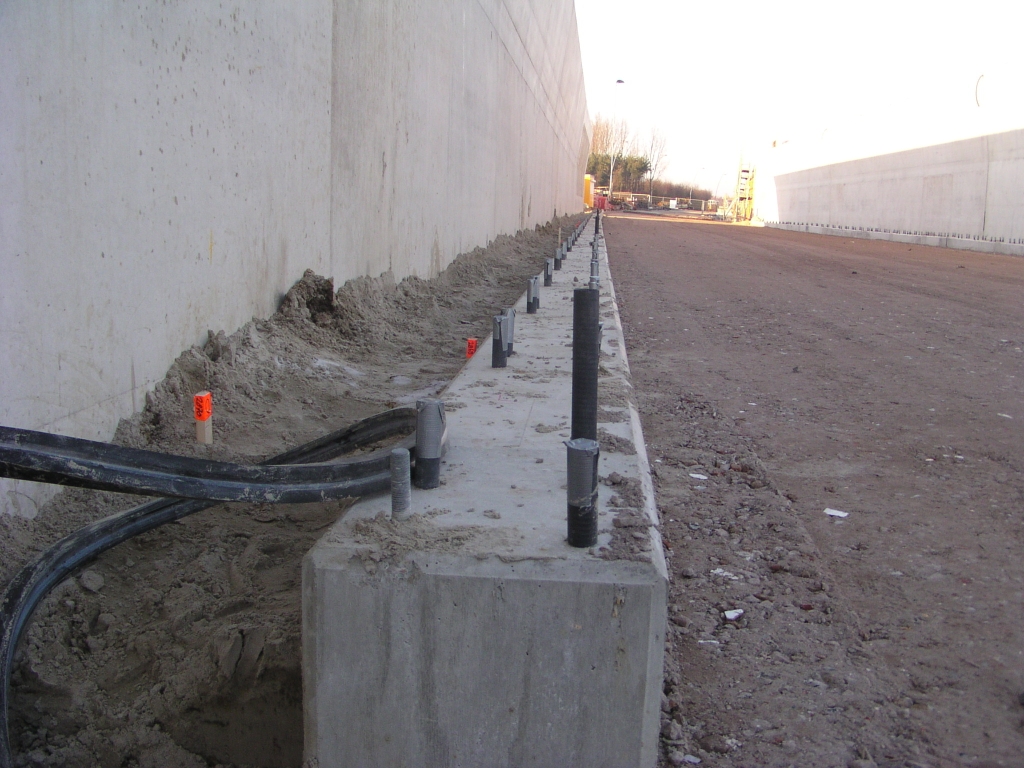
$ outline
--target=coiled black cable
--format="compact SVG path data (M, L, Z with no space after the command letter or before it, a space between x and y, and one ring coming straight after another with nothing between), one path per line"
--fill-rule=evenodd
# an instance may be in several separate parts
M112 490L126 490L127 485L117 483L114 469L134 457L145 459L150 470L170 476L172 471L187 475L189 480L203 481L202 471L205 466L216 479L212 486L222 490L251 477L269 487L263 497L230 499L281 503L298 501L299 493L274 494L271 487L278 479L290 489L302 484L332 493L343 486L348 492L326 498L365 495L386 490L390 485L390 451L395 447L415 448L416 408L398 408L376 415L278 455L254 467L178 457L50 435L41 440L38 433L1 427L0 440L8 450L14 441L23 449L32 443L35 456L42 455L47 445L59 459L75 452L92 451L93 466L103 466L103 459L111 459L103 478L114 477ZM31 563L22 568L9 583L0 602L0 768L13 768L8 727L9 688L15 651L35 609L52 588L101 553L133 537L218 504L220 497L204 496L200 499L158 499L94 522L56 542ZM409 434L398 443L362 456L338 460L339 456L403 434ZM49 470L42 469L32 478L20 473L5 476L31 479L46 476ZM13 452L4 453L3 471L14 472L9 462ZM203 489L201 484L184 483L173 487L180 492L187 488ZM229 470L244 469L243 477L231 476ZM320 501L320 495L302 500ZM27 475L38 470L25 468ZM82 483L91 487L108 487Z

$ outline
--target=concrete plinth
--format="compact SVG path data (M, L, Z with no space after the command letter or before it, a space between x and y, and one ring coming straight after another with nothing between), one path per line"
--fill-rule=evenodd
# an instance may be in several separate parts
M319 766L654 766L657 758L667 579L639 420L632 402L623 342L602 240L602 400L598 546L580 550L566 544L565 448L570 410L572 290L589 278L591 226L549 288L541 289L541 313L528 316L521 300L513 355L504 369L491 369L488 354L476 355L442 396L449 405L449 448L439 489L413 492L413 518L402 523L388 518L388 496L364 500L329 530L303 562L303 619L306 758Z

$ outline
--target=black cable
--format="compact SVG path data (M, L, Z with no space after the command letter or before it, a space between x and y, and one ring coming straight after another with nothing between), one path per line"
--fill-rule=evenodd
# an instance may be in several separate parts
M51 589L101 553L135 536L216 505L220 501L202 500L178 500L161 498L94 522L56 542L31 563L23 567L8 584L0 606L0 768L13 768L8 728L8 695L15 651L34 611ZM358 473L361 467L367 474L347 480L352 497L386 490L390 485L390 452L395 445L355 458L313 466L313 462L331 461L342 455L370 445L382 439L415 431L416 408L399 408L376 415L276 456L255 467L274 474L285 465L308 465L294 468L314 480L316 468L331 473L343 465ZM102 454L110 457L150 453L155 465L184 468L200 461L109 446ZM46 436L53 439L40 441L53 447L70 446L89 442L58 436ZM414 433L399 443L400 447L415 448L415 438ZM3 428L4 439L13 433L39 435L28 431ZM217 462L205 462L210 465L233 466Z
M153 496L240 502L305 503L357 496L368 475L389 471L389 455L378 456L372 460L361 458L324 465L304 463L298 466L246 465L177 456L28 430L0 427L0 477ZM366 440L371 442L375 430L385 437L394 425L371 423L366 430Z

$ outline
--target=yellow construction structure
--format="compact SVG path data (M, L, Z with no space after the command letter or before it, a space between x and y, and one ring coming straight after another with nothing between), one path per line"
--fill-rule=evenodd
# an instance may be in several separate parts
M749 221L753 218L755 181L756 171L752 165L745 164L741 161L738 173L733 206L734 221Z

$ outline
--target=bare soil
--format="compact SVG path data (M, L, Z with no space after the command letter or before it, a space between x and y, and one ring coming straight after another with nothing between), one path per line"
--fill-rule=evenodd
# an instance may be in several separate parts
M608 216L607 241L670 557L670 623L663 708L662 765L743 766L1023 766L1024 604L1022 435L1024 380L1024 259L882 242L629 215Z
M11 733L17 766L156 768L227 766L294 767L302 764L302 688L300 658L300 565L303 555L348 506L341 502L320 505L221 505L133 539L101 556L82 573L58 586L40 606L20 648L12 683ZM436 279L359 278L335 290L332 282L309 272L289 293L273 318L253 321L232 334L211 332L208 344L185 351L149 396L144 411L118 426L116 443L231 461L255 462L377 412L439 392L464 365L467 336L487 337L492 315L513 304L556 247L559 224L568 232L578 219L563 219L461 256ZM46 546L91 521L145 500L126 495L67 489L31 520L0 516L0 581L2 585ZM213 392L215 444L209 448L195 443L190 396L206 388Z

